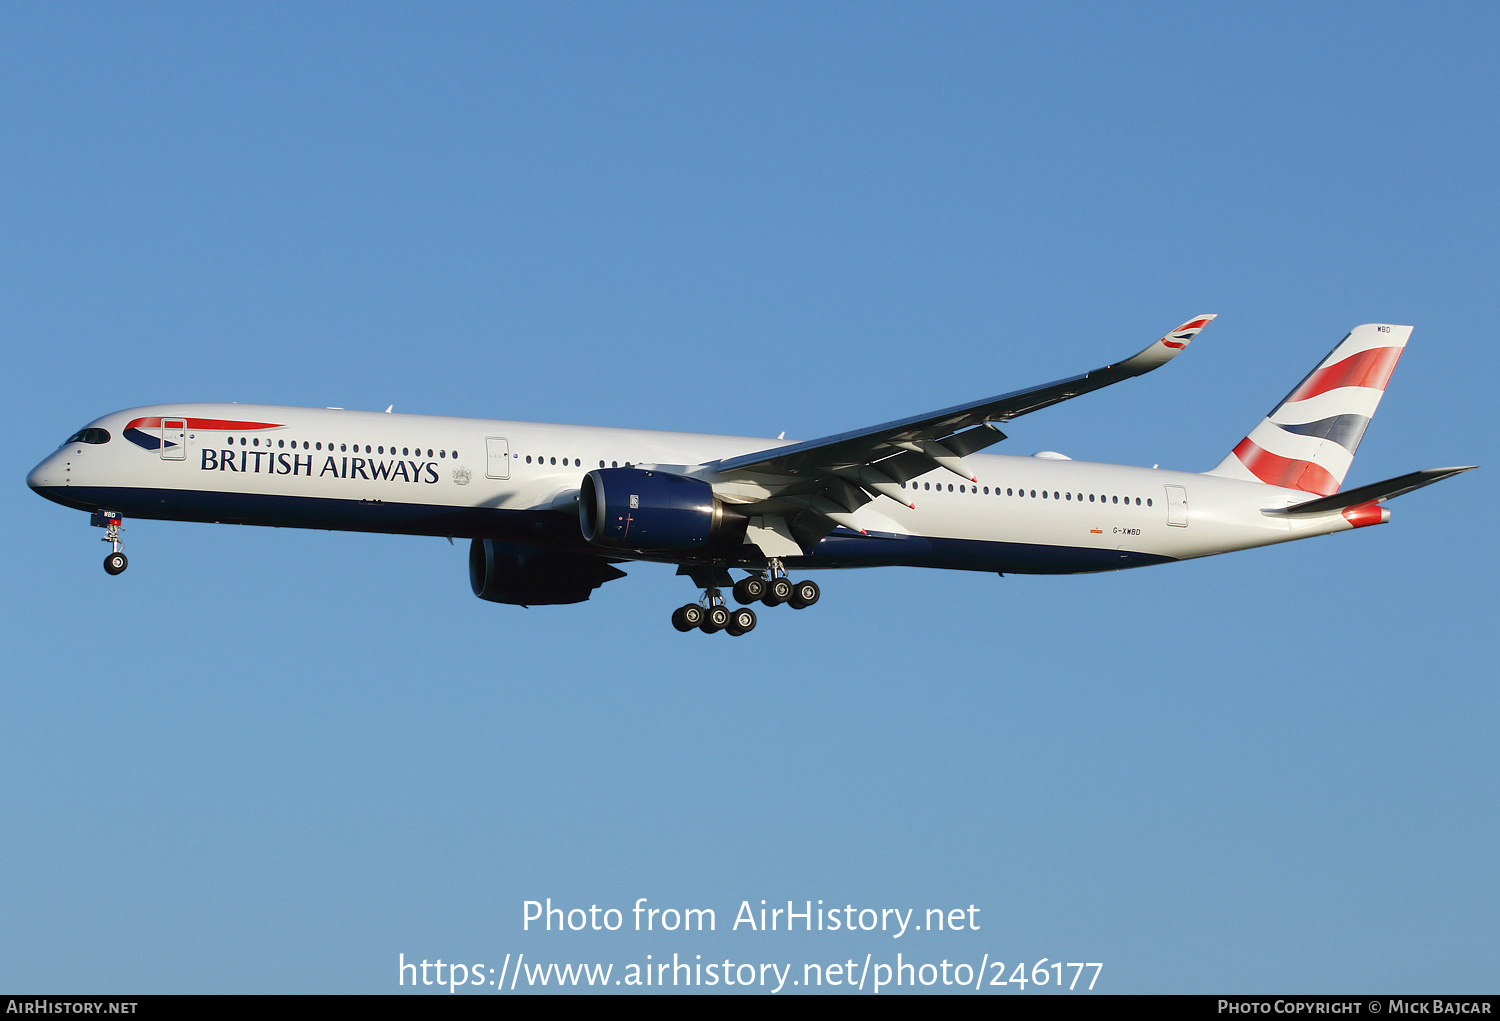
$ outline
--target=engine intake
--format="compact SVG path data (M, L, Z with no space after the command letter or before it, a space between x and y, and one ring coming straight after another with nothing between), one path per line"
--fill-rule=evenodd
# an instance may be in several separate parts
M748 518L714 496L709 483L663 472L636 468L593 469L583 479L579 500L580 527L585 538L594 545L640 551L672 551L695 550L716 545L737 545L742 541Z

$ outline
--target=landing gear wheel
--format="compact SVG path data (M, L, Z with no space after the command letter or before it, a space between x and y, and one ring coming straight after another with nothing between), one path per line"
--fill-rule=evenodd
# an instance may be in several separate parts
M739 603L746 605L759 601L764 598L767 591L767 582L762 577L752 576L741 580L733 586L733 595Z
M738 637L754 629L756 622L756 617L753 611L746 607L741 607L731 612L729 621L725 629L730 635Z
M730 622L731 617L730 612L727 608L721 605L715 605L704 612L699 628L706 634L711 634L726 628Z
M815 582L808 580L799 581L794 587L792 595L788 601L794 609L801 609L815 604L820 597L820 590Z
M127 569L128 563L126 556L120 552L112 552L104 559L104 570L111 576L118 575Z
M674 611L672 615L672 624L679 632L687 632L700 626L703 620L704 612L702 608L696 604L687 604Z
M794 588L791 582L785 577L780 577L769 582L766 593L763 597L763 602L770 607L789 601L793 596Z

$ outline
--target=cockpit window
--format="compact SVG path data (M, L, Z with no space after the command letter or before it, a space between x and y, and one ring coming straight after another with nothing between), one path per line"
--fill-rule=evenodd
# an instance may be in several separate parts
M70 444L77 442L92 444L104 444L110 441L110 434L107 430L100 428L86 428L76 433L65 442Z

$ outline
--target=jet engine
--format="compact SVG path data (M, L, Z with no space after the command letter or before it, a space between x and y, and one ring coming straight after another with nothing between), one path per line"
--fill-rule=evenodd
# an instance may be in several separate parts
M709 483L668 473L637 468L610 468L592 470L583 478L579 500L580 527L585 538L595 545L624 550L649 551L693 551L720 545L740 545L748 522L744 515L714 496Z
M612 566L605 558L588 554L546 549L491 539L471 540L469 563L471 587L475 595L484 600L525 606L573 603L587 600L595 589L607 581L626 576L624 572Z

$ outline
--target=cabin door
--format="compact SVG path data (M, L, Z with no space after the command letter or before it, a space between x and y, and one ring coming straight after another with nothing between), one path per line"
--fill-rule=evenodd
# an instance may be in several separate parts
M160 457L165 460L186 460L187 434L186 419L162 418Z
M507 438L489 437L486 440L486 473L488 478L495 479L508 479L510 458Z
M1188 523L1188 506L1186 490L1183 486L1165 485L1168 509L1167 523L1173 526L1186 527Z

